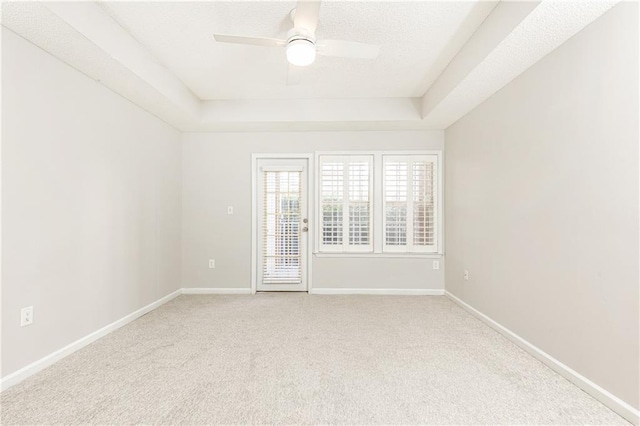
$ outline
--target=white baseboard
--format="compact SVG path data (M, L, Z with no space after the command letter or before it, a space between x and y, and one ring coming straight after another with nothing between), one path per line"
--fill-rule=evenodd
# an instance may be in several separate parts
M182 294L190 295L203 294L238 294L236 295L242 294L244 295L252 293L251 288L182 288Z
M489 317L464 302L452 294L441 289L374 289L342 288L314 288L309 293L323 295L345 295L350 294L373 295L445 295L465 309L555 371L634 424L640 424L640 411L636 409L601 387L562 363ZM184 288L176 291L114 322L56 351L51 354L8 375L0 380L0 389L4 390L51 365L63 358L164 304L181 294L251 294L251 288Z
M182 294L191 295L220 294L240 294L247 295L252 293L250 288L182 288L112 323L107 325L28 365L0 379L0 392L18 383L93 342L115 330L131 322L178 296ZM445 290L415 290L377 289L315 289L310 293L321 294L391 294L414 295L443 295Z
M310 294L327 295L423 295L440 296L444 295L444 289L380 289L358 288L312 288L309 292Z
M172 293L130 314L118 320L99 329L80 339L75 341L64 347L4 377L0 381L0 389L4 390L18 383L60 360L65 357L82 348L115 330L133 321L178 296L182 293L182 289L178 289Z
M463 301L446 290L445 295L463 308L520 347L537 359L559 374L632 423L636 425L640 424L640 411L630 405L580 374L505 327Z

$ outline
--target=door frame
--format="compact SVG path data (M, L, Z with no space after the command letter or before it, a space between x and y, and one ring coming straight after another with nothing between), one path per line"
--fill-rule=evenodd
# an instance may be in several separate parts
M258 232L259 228L258 223L258 177L257 168L258 160L263 159L277 160L300 159L307 160L307 211L309 220L306 252L307 272L306 271L307 292L311 294L312 286L312 261L315 236L315 226L314 193L313 189L315 188L314 157L314 153L253 153L251 156L251 210L252 214L251 223L251 294L256 294L257 289L258 271Z

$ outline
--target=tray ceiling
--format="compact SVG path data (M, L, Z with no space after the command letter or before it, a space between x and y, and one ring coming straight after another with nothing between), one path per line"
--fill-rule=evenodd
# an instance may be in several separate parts
M6 2L2 4L2 25L182 131L445 129L616 4L618 0L470 1L324 1L321 5L317 37L379 44L382 52L375 61L322 57L301 72L299 84L287 85L287 65L284 49L215 43L213 32L266 37L284 37L290 25L288 13L296 4L290 1L176 2Z
M315 63L300 70L300 84L287 86L288 65L283 48L258 47L217 43L213 40L213 33L285 38L292 25L288 15L296 3L291 1L275 2L258 2L175 2L158 3L136 2L101 2L100 6L192 90L201 99L257 99L421 97L431 82L424 82L429 72L441 58L446 64L457 52L456 37L460 32L469 35L479 26L486 14L473 14L474 8L491 9L475 1L451 2L377 2L330 1L321 3L319 24L315 34L319 38L348 40L381 45L381 53L376 60L318 57Z

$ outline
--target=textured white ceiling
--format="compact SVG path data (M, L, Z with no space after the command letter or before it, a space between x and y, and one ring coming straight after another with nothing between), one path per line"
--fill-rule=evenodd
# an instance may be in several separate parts
M486 14L473 13L479 6L477 1L438 2L432 1L386 2L324 1L321 6L319 24L316 33L318 38L341 39L382 45L379 58L372 61L354 59L319 57L313 65L302 70L300 84L287 86L287 65L284 49L223 44L214 42L212 33L221 33L285 38L291 24L287 14L296 4L292 1L235 2L101 2L100 6L183 82L201 99L369 98L390 97L421 97L430 83L425 81L434 66L453 57L460 46L452 43L461 32L469 34L479 25Z
M445 129L518 76L614 6L620 0L565 0L541 2L485 57L465 77L458 85L427 114L425 122L437 127Z
M178 128L187 128L192 120L188 110L170 100L144 79L134 73L124 64L117 61L109 54L52 12L45 3L32 1L2 2L2 25L8 28L88 76L106 86L150 112Z
M600 15L620 0L546 0L526 3L487 1L465 2L323 1L317 36L382 44L382 56L374 62L323 57L303 74L300 86L285 86L287 66L282 50L214 43L213 32L283 37L289 25L287 14L294 3L273 0L256 3L238 2L142 3L49 2L21 1L2 3L1 24L177 128L186 131L348 130L446 128Z

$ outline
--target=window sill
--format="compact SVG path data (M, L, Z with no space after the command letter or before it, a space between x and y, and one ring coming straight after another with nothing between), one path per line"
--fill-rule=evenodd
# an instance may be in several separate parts
M406 258L429 259L441 259L444 255L440 253L343 253L335 252L337 253L323 252L313 252L314 257L323 258Z

